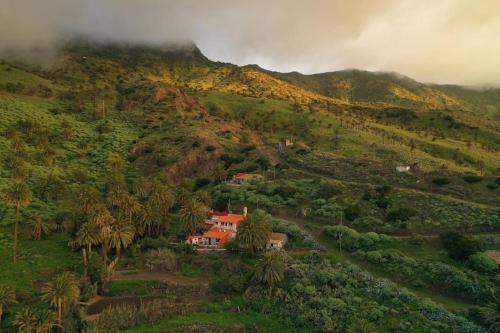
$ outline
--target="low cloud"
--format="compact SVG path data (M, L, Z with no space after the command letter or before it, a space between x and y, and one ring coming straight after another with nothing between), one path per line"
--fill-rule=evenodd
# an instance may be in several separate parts
M239 1L229 0L76 0L0 0L0 50L3 54L15 52L39 58L43 53L34 50L52 50L63 40L75 35L84 35L100 41L120 41L157 44L169 44L193 40L209 58L239 64L255 63L269 69L284 71L295 70L310 73L353 68L399 72L424 82L453 83L472 85L500 84L500 60L497 39L500 34L500 2L493 0L472 1L466 0L417 1L409 0L310 0Z

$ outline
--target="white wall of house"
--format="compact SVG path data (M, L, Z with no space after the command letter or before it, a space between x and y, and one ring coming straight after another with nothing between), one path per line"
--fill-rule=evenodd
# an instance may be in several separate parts
M227 222L221 222L216 220L214 224L215 227L218 228L225 230L230 230L236 232L237 230L236 224Z

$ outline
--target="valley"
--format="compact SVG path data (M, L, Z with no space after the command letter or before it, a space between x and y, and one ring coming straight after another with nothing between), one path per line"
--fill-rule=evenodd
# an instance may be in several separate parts
M149 46L75 41L65 45L49 67L32 66L19 61L1 61L0 66L0 306L0 330L7 332L350 332L497 332L500 273L494 254L500 253L500 90L424 84L398 74L352 70L309 75L268 71L255 65L239 66L209 60L194 44L174 49ZM205 234L211 212L243 214L245 207L249 212L226 244L216 246L217 251L199 251L203 246L186 244L187 236ZM271 232L287 235L284 249L265 251ZM249 175L248 181L234 182L236 174Z

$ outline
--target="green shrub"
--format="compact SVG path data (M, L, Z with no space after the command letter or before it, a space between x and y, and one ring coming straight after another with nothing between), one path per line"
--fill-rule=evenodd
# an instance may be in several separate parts
M390 222L394 222L399 221L404 222L408 220L412 217L416 215L416 211L415 210L408 207L401 207L393 209L387 213L387 220Z
M163 248L165 249L158 249L149 251L146 255L146 261L145 265L149 270L166 271L174 271L177 266L177 259L175 254L173 251Z
M480 246L478 242L472 238L467 236L463 235L456 231L450 231L440 235L441 241L445 249L450 257L456 260L464 260L466 259L480 250Z
M208 178L203 177L205 178L200 178L196 179L195 185L196 189L202 188L210 184L211 182L212 181Z
M334 238L338 242L342 239L342 244L345 248L349 250L362 249L367 249L371 248L382 241L387 241L389 240L388 236L384 235L380 235L374 232L359 233L355 230L343 225L337 225L333 226L328 226L324 227L323 231L328 235Z
M496 273L498 270L498 265L494 259L483 253L477 253L470 256L467 263L469 267L481 273L492 274Z
M451 183L450 179L443 177L437 177L432 180L432 183L438 186L442 186L447 185Z
M168 240L163 237L155 238L151 238L147 237L142 240L140 244L142 249L145 250L155 249L167 247L169 244Z
M183 275L189 277L195 277L201 275L202 272L200 267L196 266L191 265L193 264L183 262L181 265L180 270Z
M467 175L463 177L463 180L467 182L468 183L477 183L483 180L484 179L480 176L474 175Z

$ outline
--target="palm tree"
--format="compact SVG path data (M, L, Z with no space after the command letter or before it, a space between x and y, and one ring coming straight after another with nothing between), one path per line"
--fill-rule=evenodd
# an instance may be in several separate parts
M13 262L16 263L17 259L17 248L18 236L20 217L20 211L21 207L27 206L31 202L32 198L32 193L26 183L22 182L15 182L7 191L5 195L5 201L10 205L15 207L16 211L16 217L14 233L13 256Z
M238 229L237 238L237 242L244 248L249 249L252 255L259 247L263 247L269 240L270 235L272 231L271 220L271 216L265 212L261 210L256 210L254 213L250 214Z
M215 183L220 183L226 179L227 177L227 172L224 167L223 164L219 163L221 164L216 165L212 172L212 177Z
M79 151L79 158L81 158L81 159L86 155L89 148L89 147L86 141L84 140L82 140L77 143L77 148Z
M107 254L109 247L109 238L111 230L111 226L115 219L108 210L104 207L100 207L91 218L91 222L97 224L100 228L101 239L102 245L102 252L103 260L107 263Z
M110 157L109 157L107 161L107 166L110 172L114 175L116 175L121 174L124 167L124 162L122 158L118 155L114 155Z
M129 222L131 223L134 215L141 211L141 205L137 199L129 194L122 186L117 186L109 191L108 196L108 203L111 210L122 215L127 216Z
M175 197L169 187L163 185L158 181L152 182L150 193L150 201L151 205L157 209L159 213L163 216L167 215L169 211L175 203Z
M1 285L0 286L0 328L1 326L1 322L4 309L5 308L11 305L16 303L16 298L15 291L11 288L7 286Z
M154 229L157 236L160 232L161 226L161 218L156 212L152 205L149 201L143 206L142 206L137 217L136 224L136 230L140 236L146 234L150 237L152 237Z
M121 256L121 250L127 247L132 243L135 233L134 227L126 220L120 218L115 220L111 227L109 235L109 246L116 249L116 254L118 260Z
M275 285L279 283L283 280L285 267L284 257L282 252L278 250L274 250L265 253L262 258L258 263L254 272L254 278L261 283L268 287L268 292L271 296L272 289Z
M191 197L191 199L187 201L185 205L181 208L180 212L180 216L181 220L184 225L186 230L190 233L194 233L205 219L206 214L204 206L195 199Z
M22 140L18 138L14 138L11 143L11 148L15 156L22 157L26 157L27 153L27 148L26 144Z
M37 215L37 216L32 217L29 223L31 228L31 234L33 239L35 240L39 240L43 238L44 236L49 234L50 230L50 226L42 217Z
M48 310L41 310L36 314L37 320L36 333L49 333L51 330L55 325L56 320L55 315L52 311Z
M365 319L357 319L351 324L347 330L348 333L376 333L377 331L375 325L373 324L369 321Z
M10 169L11 177L14 179L18 181L24 181L28 177L29 171L27 163L24 160L20 159L16 159L16 163L11 166Z
M79 283L75 276L69 272L64 272L56 277L53 281L45 285L42 289L42 300L48 302L57 307L57 321L61 326L63 313L66 313L70 306L78 301L80 294Z
M497 298L495 301L489 304L485 307L483 308L481 312L484 319L484 320L489 327L489 331L493 333L499 333L500 331L500 298Z
M134 186L134 190L135 194L139 196L140 198L144 198L148 196L151 190L152 186L152 182L146 178L144 177L140 177Z
M19 327L19 333L32 333L36 328L38 323L37 322L37 318L34 312L29 308L25 307L17 313L14 320L14 324Z
M84 273L85 277L88 277L88 267L89 257L92 250L92 246L97 245L101 242L101 229L96 223L88 222L81 226L79 230L76 235L76 240L75 238L74 244L81 247L84 266Z
M93 215L98 207L100 206L100 193L95 188L91 187L84 187L78 194L78 196L80 207L83 212L88 215Z
M209 207L212 205L212 199L211 194L204 190L200 190L195 192L194 197L200 202L206 206Z

